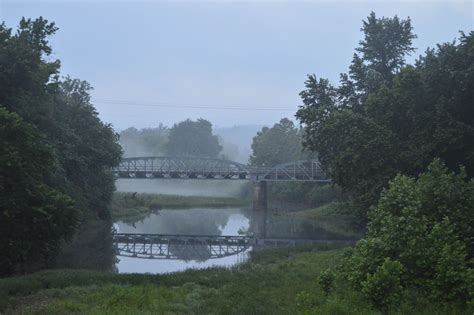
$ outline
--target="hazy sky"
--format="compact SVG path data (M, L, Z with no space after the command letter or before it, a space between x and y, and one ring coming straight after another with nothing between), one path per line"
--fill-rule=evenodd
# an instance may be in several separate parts
M22 16L34 18L40 16L55 22L60 29L51 41L54 51L53 57L62 60L62 74L89 81L94 86L93 99L102 119L113 124L119 130L129 126L148 127L164 123L168 125L187 118L206 118L219 127L246 124L272 124L284 116L292 118L300 102L298 94L303 88L306 75L311 72L337 83L340 72L346 71L361 35L361 22L373 10L380 16L411 17L415 32L418 36L414 43L418 50L412 60L430 46L455 39L460 29L466 32L473 30L474 10L472 1L307 1L303 2L291 1L217 1L213 2L195 1L12 1L0 0L0 17L10 27L15 27ZM242 108L264 109L268 110L242 110Z

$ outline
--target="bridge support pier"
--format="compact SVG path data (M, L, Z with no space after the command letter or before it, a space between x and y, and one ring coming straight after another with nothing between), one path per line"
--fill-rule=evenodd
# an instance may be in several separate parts
M256 181L258 182L254 182L254 187L253 206L253 210L256 211L267 210L267 182L265 181Z
M259 181L254 183L253 209L251 221L250 228L254 236L258 238L265 238L266 236L267 207L267 181Z

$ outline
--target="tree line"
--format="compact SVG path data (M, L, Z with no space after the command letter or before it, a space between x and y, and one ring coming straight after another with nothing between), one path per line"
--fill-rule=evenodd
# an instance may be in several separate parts
M323 273L319 281L328 294L339 285L347 285L362 293L374 307L386 313L404 303L432 303L442 306L455 304L474 307L474 36L474 31L467 34L461 32L458 39L429 48L411 64L406 64L406 57L416 52L411 42L416 38L410 19L378 17L372 12L362 24L363 37L355 51L348 72L340 75L340 83L337 87L327 79L318 77L314 74L308 75L304 89L300 94L303 103L295 115L302 128L297 128L286 118L270 128L264 127L253 140L250 162L256 165L273 165L304 156L306 151L318 158L325 172L343 192L339 197L351 201L345 204L358 216L359 224L366 229L366 236L347 252L345 260L336 273ZM311 200L311 189L303 185L272 187L280 197L292 200Z
M351 193L362 220L367 219L367 211L376 201L381 191L396 174L419 175L435 157L440 157L450 170L456 170L463 164L469 176L474 175L474 156L473 55L474 36L472 32L468 35L462 33L458 41L440 44L435 48L430 48L411 65L405 65L405 56L414 52L412 41L415 37L410 19L402 20L398 18L377 18L373 12L363 24L364 39L360 42L347 73L341 75L341 84L337 88L326 79L310 75L305 83L306 89L300 93L303 104L295 115L304 127L304 146L310 150L316 151L325 170L335 183Z
M353 208L357 213L362 224L367 226L366 236L349 251L339 273L322 275L321 282L328 288L327 284L339 279L363 294L374 307L386 313L403 303L446 305L474 306L474 178L474 36L474 31L467 34L461 32L459 39L429 48L412 64L406 64L406 57L415 51L411 41L416 38L410 19L378 17L372 12L362 26L363 38L356 49L348 73L340 74L340 86L335 86L326 79L310 74L305 83L306 88L300 93L303 103L295 115L303 127L304 149L317 152L324 171L352 198Z
M138 130L137 128L131 127L120 132L120 142L124 150L125 157L148 156L161 156L165 155L176 156L190 156L214 158L221 157L222 147L217 136L213 134L212 125L209 121L201 118L194 121L190 119L185 120L175 124L170 128L167 127L162 124L155 128L145 128Z
M53 59L49 39L58 29L54 24L42 18L34 20L22 18L15 32L4 24L0 25L0 198L0 276L28 272L54 265L60 251L81 241L81 233L94 224L107 224L109 217L108 207L114 188L114 179L109 170L118 164L121 158L121 148L118 142L118 136L109 124L102 122L90 101L90 86L87 82L67 77L60 79L60 61ZM87 256L84 252L79 255Z

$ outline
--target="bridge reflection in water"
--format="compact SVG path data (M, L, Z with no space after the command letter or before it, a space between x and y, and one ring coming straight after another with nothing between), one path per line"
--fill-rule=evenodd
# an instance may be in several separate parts
M309 244L350 243L353 242L336 240L332 241L324 240L300 239L260 238L245 236L200 235L172 235L150 234L116 233L114 236L114 245L118 256L152 259L170 259L195 260L202 261L236 255L250 248L280 247L285 246L293 246Z

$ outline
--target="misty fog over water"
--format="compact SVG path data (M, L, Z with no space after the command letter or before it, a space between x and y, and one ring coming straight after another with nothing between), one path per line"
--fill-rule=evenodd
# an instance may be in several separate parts
M146 193L165 194L189 196L231 197L238 197L241 189L248 181L240 180L231 181L227 180L196 180L174 179L118 179L116 182L117 191L122 192L131 192Z

